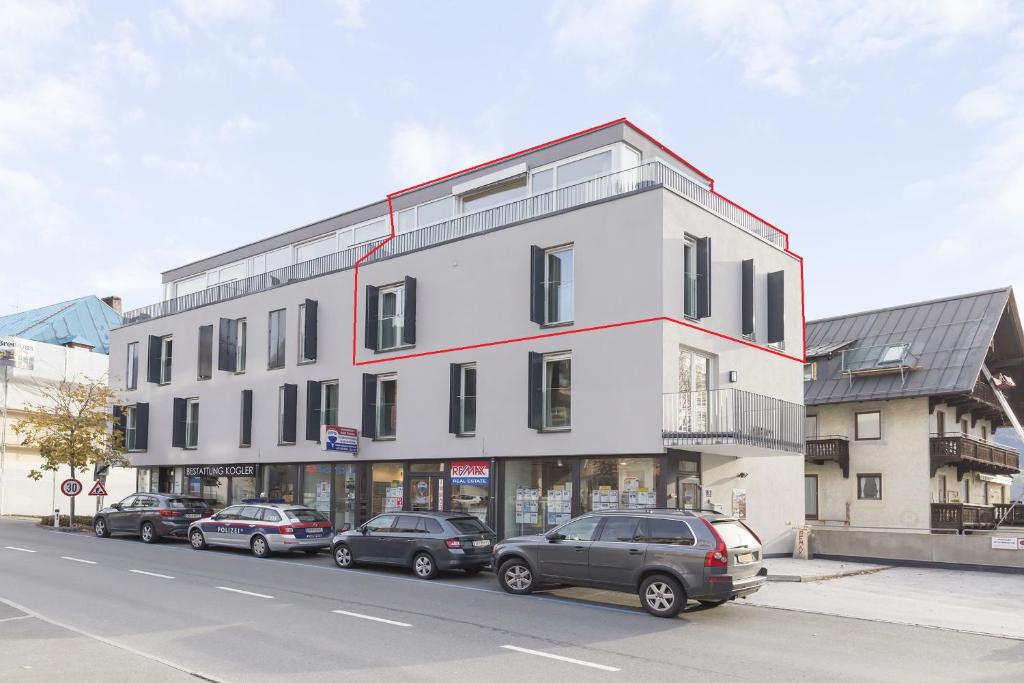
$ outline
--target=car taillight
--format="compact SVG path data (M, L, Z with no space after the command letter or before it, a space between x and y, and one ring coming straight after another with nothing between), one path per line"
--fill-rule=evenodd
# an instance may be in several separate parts
M294 528L290 526L287 526L282 528L282 533L287 534L294 534Z
M456 538L445 539L445 543L448 548L462 548L462 540Z
M737 520L757 541L759 545L763 545L759 536L751 527L741 520Z
M728 567L728 553L726 545L711 523L705 518L701 518L715 540L716 544L715 549L706 553L704 565L706 568L711 567Z
M164 509L160 509L159 513L161 517L176 517L181 516L184 514L179 511Z

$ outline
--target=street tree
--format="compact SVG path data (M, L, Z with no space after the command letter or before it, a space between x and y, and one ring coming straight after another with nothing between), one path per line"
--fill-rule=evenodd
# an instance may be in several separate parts
M43 462L40 469L34 469L27 475L34 480L41 479L44 471L56 471L62 466L68 466L72 476L92 465L128 465L125 454L123 433L114 425L112 409L116 402L116 395L105 383L93 380L84 381L62 380L59 384L41 391L43 402L26 405L25 415L13 425L14 432L22 437L25 446L38 449ZM71 524L74 525L75 499L72 495L70 502Z

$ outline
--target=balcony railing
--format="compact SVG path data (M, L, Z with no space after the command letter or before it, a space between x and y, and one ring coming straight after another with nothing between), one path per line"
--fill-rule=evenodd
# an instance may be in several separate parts
M930 450L932 477L940 467L947 465L955 465L965 470L974 470L998 474L1017 474L1020 470L1019 455L1016 450L965 435L956 435L952 436L932 436L930 440Z
M842 470L845 478L849 478L849 464L850 460L848 439L843 436L824 436L820 437L806 437L805 461L820 464L827 462L836 462Z
M366 262L373 262L524 221L533 219L633 192L659 187L667 188L740 228L780 248L788 248L786 236L764 221L660 162L653 161L631 169L610 174L473 213L458 216L442 222L397 235L369 257ZM351 268L383 240L378 240L314 259L213 287L126 312L123 324L128 325L267 290L293 282L321 276Z
M993 505L995 513L995 520L1001 526L1011 526L1024 527L1024 503L1019 502L1015 504L1009 503L997 503Z
M663 439L666 446L736 444L766 449L800 453L804 448L803 432L804 409L801 405L737 389L720 389L716 390L669 394L663 395Z
M994 507L961 503L931 503L931 529L951 529L959 531L966 529L989 529L994 528L997 519Z

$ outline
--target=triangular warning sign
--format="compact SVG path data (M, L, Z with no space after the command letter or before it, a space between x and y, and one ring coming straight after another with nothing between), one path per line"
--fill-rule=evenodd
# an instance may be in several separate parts
M107 492L104 485L102 481L96 480L88 495L93 496L106 496Z

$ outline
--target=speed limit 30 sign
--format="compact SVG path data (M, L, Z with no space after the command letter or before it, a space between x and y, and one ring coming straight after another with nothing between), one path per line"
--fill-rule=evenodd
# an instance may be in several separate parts
M70 498L78 495L83 491L83 484L77 479L70 478L63 481L60 486L62 493Z

